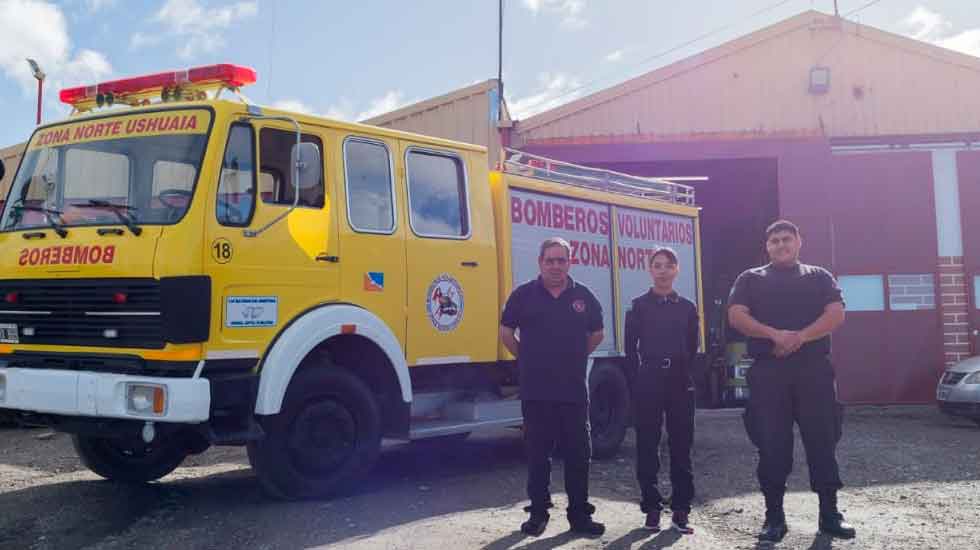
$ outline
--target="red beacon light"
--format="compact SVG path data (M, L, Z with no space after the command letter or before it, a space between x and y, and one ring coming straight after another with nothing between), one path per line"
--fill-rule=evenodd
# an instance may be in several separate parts
M257 79L256 71L248 67L230 64L217 64L176 71L166 72L99 83L94 85L74 87L61 90L59 96L62 102L83 110L93 106L112 105L117 99L128 103L127 99L131 98L148 100L150 96L160 94L161 99L165 100L169 98L178 99L180 90L191 89L202 91L212 88L217 89L223 88L236 89L243 86L255 83Z

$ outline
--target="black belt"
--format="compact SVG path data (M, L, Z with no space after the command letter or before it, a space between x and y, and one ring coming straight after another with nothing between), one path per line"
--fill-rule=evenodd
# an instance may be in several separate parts
M664 357L660 358L644 358L641 362L641 367L646 368L651 368L658 367L664 369L669 369L675 366L681 366L687 363L686 358L672 357Z

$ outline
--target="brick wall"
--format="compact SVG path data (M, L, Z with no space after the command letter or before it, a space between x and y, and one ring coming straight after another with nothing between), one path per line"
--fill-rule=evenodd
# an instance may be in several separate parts
M944 362L947 366L971 356L971 324L969 318L969 299L962 257L939 257L939 275L940 279L939 290L942 317Z
M915 274L911 275L888 275L889 309L893 311L908 310L931 310L936 308L936 299L935 276L931 274Z

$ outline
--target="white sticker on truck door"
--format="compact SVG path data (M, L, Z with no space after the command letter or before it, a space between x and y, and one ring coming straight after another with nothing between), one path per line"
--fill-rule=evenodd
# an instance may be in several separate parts
M605 337L598 351L613 351L616 347L616 336L613 321L613 295L611 233L611 216L609 206L590 202L515 189L511 189L510 210L512 229L512 245L513 283L515 287L537 277L539 273L538 258L540 244L548 238L557 236L568 240L572 248L570 275L574 280L584 284L593 292L602 306Z
M236 328L269 327L277 326L278 298L274 296L231 296L226 298L226 310L225 323L227 327Z

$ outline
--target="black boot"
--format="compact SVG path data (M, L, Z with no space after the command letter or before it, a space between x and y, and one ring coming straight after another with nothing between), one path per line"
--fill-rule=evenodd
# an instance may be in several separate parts
M605 526L601 523L592 520L592 514L595 510L595 507L587 503L582 506L570 507L567 516L570 526L572 532L592 537L598 537L605 533Z
M521 524L521 532L531 536L540 536L544 531L550 519L548 513L532 512L528 520Z
M820 532L839 538L848 539L856 538L856 531L853 526L846 522L842 514L838 511L836 491L827 491L819 493L820 505L820 512L818 524Z
M763 526L758 536L760 541L776 543L781 541L788 532L783 506L783 491L771 492L765 494L766 506L766 518Z
M592 520L591 516L587 516L574 519L575 520L569 520L570 525L570 529L572 532L591 537L598 537L604 534L605 530L604 524Z

